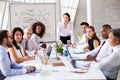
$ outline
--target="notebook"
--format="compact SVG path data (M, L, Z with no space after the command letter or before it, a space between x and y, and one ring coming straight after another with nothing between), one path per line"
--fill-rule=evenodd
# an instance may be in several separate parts
M68 57L59 56L60 59L66 67L70 69L71 72L87 72L88 71L88 67L86 66L80 66L75 68L70 62L67 58Z

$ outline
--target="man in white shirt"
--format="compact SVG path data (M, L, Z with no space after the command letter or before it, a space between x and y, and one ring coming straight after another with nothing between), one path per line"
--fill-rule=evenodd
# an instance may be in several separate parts
M25 28L24 30L24 34L23 39L24 37L23 41L22 41L25 47L25 50L28 51L30 52L27 52L28 54L33 52L33 53L38 50L38 45L31 39L30 39L32 35L33 32L31 28L27 27L29 28Z
M83 35L82 34L82 39L80 41L80 43L79 41L76 45L76 43L72 44L72 47L75 48L76 48L77 45L83 45L83 46L87 44L88 43L88 39L86 35L86 28L90 25L86 22L81 22L83 23L80 23L81 28Z
M102 26L101 29L101 34L104 40L101 44L101 45L96 48L93 50L87 53L89 53L89 55L88 55L86 60L89 61L94 61L94 60L98 61L102 59L103 58L104 58L111 52L112 48L109 44L108 42L109 41L105 39L108 39L109 30L111 29L111 26L107 24L106 24Z
M101 69L104 75L106 76L107 80L116 80L117 79L117 75L120 68L120 28L116 28L118 29L114 29L110 30L108 41L111 47L112 45L113 49L111 53L107 56L106 57L101 59L101 60L96 62L92 64L91 63L91 67Z
M86 22L82 22L80 25L83 33L82 38L79 44L86 44L88 40L86 34L86 28L90 25Z

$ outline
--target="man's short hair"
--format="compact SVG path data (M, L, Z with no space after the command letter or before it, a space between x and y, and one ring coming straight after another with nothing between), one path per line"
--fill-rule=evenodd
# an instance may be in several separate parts
M111 33L112 31L113 36L118 39L120 40L120 28L115 28L117 29L111 29L109 32Z
M82 26L83 25L89 26L90 25L86 22L82 22L80 25Z
M103 24L105 25L103 25L101 26L108 29L112 29L111 25L107 24Z
M0 46L2 43L4 38L8 38L8 34L6 33L9 31L5 30L0 30Z

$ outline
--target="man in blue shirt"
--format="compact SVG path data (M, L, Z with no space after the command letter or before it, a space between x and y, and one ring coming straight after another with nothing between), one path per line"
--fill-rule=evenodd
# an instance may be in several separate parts
M7 48L8 48L13 45L11 44L12 40L10 34L7 30L1 30L0 33L0 80L4 80L6 78L4 77L11 76L19 75L31 72L35 70L35 67L33 66L24 67L11 61L10 58L8 51L7 53Z

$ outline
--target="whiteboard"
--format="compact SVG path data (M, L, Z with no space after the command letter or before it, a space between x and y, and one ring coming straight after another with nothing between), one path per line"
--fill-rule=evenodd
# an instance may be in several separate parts
M56 10L55 5L56 7L55 3L44 3L46 4L42 3L43 4L39 3L34 4L32 3L11 3L9 6L10 14L9 14L10 16L9 17L11 30L15 27L21 27L23 29L27 27L31 27L32 24L38 21L40 21L45 24L46 28L46 32L42 39L39 41L45 41L43 42L51 41L55 41L56 39L55 35L56 31L55 27L56 23L55 20L56 22Z

